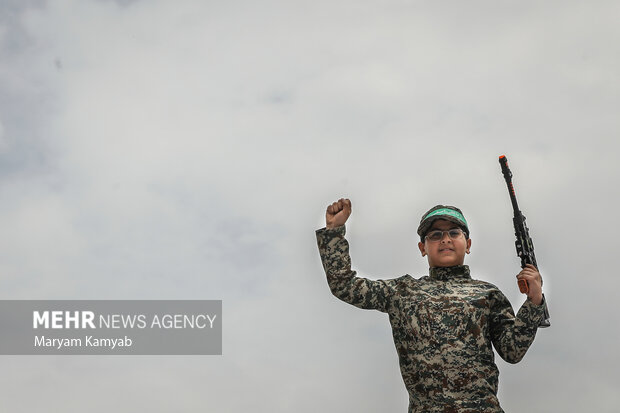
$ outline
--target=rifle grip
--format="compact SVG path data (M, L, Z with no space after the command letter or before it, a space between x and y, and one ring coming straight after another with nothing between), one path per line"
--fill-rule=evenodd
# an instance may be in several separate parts
M519 279L518 282L519 289L521 293L526 294L529 292L529 288L526 280L522 279Z

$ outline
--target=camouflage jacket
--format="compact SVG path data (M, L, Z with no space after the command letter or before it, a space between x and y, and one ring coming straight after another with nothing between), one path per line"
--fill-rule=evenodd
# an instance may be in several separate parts
M409 412L472 412L503 412L496 397L499 373L494 360L493 345L500 356L511 364L521 360L535 337L538 325L543 317L544 304L537 306L527 299L516 315L506 297L492 284L471 278L468 265L443 268L430 268L430 275L416 279L408 275L388 280L371 280L359 277L352 271L348 243L344 237L345 226L333 229L321 229L316 232L319 250L330 289L337 298L363 309L373 309L388 313L403 379L409 394Z

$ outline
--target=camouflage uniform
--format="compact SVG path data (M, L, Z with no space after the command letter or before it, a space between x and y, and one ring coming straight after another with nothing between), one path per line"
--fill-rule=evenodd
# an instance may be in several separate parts
M388 313L403 379L409 394L409 412L477 412L503 412L496 397L499 373L494 361L493 345L500 356L510 364L520 361L533 341L543 314L544 303L537 306L527 299L516 316L507 298L492 284L472 279L467 265L431 268L430 275L415 279L408 275L388 280L371 280L359 277L352 271L348 243L344 237L345 226L332 229L321 229L316 232L320 255L331 291L337 298L363 309L374 309Z

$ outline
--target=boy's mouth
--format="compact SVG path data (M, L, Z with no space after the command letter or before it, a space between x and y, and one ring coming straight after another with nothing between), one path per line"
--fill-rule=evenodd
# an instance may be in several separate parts
M454 251L454 249L453 248L445 247L446 248L441 248L440 247L439 252L450 251Z

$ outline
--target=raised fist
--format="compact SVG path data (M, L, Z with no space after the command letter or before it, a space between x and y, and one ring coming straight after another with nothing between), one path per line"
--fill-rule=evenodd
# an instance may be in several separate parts
M351 200L342 198L328 206L326 212L326 228L335 228L344 225L351 213Z

